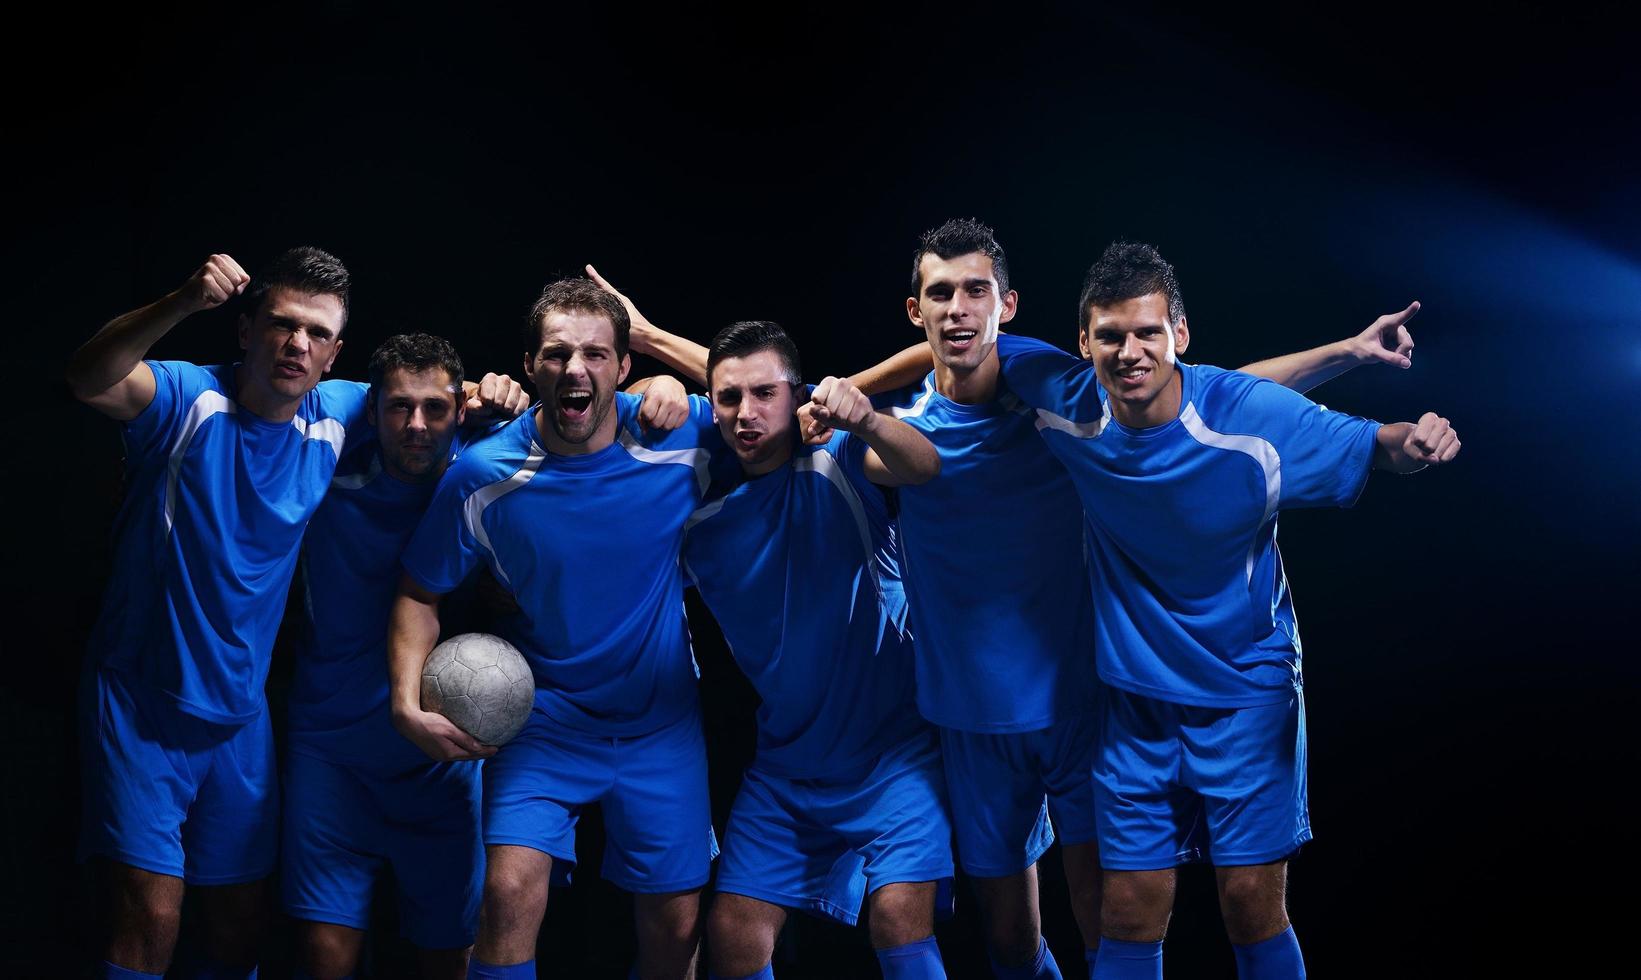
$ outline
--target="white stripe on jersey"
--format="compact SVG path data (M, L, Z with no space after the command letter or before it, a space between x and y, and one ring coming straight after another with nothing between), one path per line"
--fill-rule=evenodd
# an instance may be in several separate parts
M503 496L528 484L538 471L545 459L545 451L532 437L530 445L530 453L521 467L508 478L481 487L466 497L463 503L463 516L470 532L479 545L491 554L497 576L503 582L511 585L510 580L501 565L482 522L482 515L485 509Z
M1225 434L1209 429L1201 419L1193 403L1188 403L1180 413L1180 421L1188 433L1199 443L1209 447L1244 453L1254 459L1263 472L1266 494L1265 510L1259 527L1264 527L1276 513L1280 499L1281 476L1279 454L1271 443L1257 436ZM1256 534L1247 556L1245 572L1246 578L1250 581L1255 560L1263 535Z
M710 483L710 452L703 448L667 450L655 450L640 445L629 429L624 426L619 429L619 442L631 457L638 461L650 464L667 464L688 465L694 468L699 493L705 493Z
M193 437L208 419L218 413L233 414L237 412L238 405L227 398L222 392L210 389L201 392L190 407L179 432L171 447L168 459L164 512L165 526L168 535L172 529L177 487L184 457Z
M924 391L909 407L891 407L891 414L898 420L920 416L925 412L935 390L933 378L925 378Z

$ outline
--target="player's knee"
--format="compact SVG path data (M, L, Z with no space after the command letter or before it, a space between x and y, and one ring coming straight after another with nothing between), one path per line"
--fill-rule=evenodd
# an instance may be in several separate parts
M492 867L486 876L483 895L484 915L498 923L531 918L543 911L547 900L548 884L547 877L524 869L498 868Z
M1153 942L1163 938L1171 911L1173 890L1164 882L1149 880L1146 876L1124 875L1105 883L1100 904L1100 924L1102 934L1122 941Z
M1272 886L1272 882L1251 876L1229 876L1220 886L1222 915L1228 935L1233 942L1245 943L1257 941L1281 931L1287 925L1282 889Z
M707 933L713 971L726 976L748 976L760 969L772 959L777 934L755 918L740 914L731 903L720 901L715 903L707 918Z
M360 945L358 940L341 933L340 928L313 928L312 924L301 933L301 956L304 968L311 976L318 978L347 976L354 971Z
M933 884L886 885L872 894L869 909L869 930L873 946L879 948L899 946L919 941L933 934Z
M640 926L648 942L668 947L693 946L699 937L700 919L698 903L674 902L653 910L641 917Z

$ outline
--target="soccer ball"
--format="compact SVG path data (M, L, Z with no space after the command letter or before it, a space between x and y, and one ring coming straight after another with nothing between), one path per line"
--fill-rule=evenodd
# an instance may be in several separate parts
M455 636L434 647L424 664L421 687L422 710L440 713L483 744L497 746L507 743L524 727L533 706L535 681L523 656L508 642L490 634L470 633Z

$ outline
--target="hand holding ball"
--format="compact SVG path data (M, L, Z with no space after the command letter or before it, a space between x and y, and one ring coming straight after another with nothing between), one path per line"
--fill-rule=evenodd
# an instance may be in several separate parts
M511 644L496 636L479 633L455 635L432 649L422 669L421 698L422 710L439 713L485 745L500 746L512 739L525 725L533 705L535 682L526 660Z

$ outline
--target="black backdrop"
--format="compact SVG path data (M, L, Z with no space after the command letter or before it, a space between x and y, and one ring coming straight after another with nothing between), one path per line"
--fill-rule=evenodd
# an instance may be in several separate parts
M70 857L76 809L72 686L106 571L119 456L116 427L70 401L59 378L68 354L104 320L172 288L211 251L228 251L250 269L290 244L315 243L342 256L355 273L354 313L337 371L358 378L376 341L404 329L452 336L472 369L517 370L516 325L544 280L594 261L657 322L700 339L732 318L776 318L796 334L812 375L853 370L918 338L902 313L914 235L947 217L977 215L997 226L1023 300L1013 329L1070 346L1080 273L1113 237L1154 241L1178 267L1200 361L1228 365L1336 338L1418 297L1416 369L1361 371L1316 393L1334 407L1390 419L1440 409L1465 437L1457 467L1408 479L1376 477L1354 511L1291 513L1281 535L1308 646L1312 811L1318 837L1294 866L1293 915L1315 976L1573 972L1623 929L1634 823L1636 641L1626 606L1637 566L1637 433L1621 402L1641 382L1641 241L1636 61L1610 7L1542 12L1508 4L1467 20L1388 10L1142 15L1043 5L920 4L869 17L830 6L442 12L334 1L257 10L204 5L106 15L63 7L12 20L4 73L12 176L5 266L13 323L2 356L22 405L3 492L14 530L4 570L4 960L16 976L55 974L85 943L86 881ZM621 975L630 955L626 903L590 874L554 899L542 945L570 976ZM720 823L749 750L752 700L703 611L692 605ZM1207 876L1187 874L1168 949L1171 976L1232 975ZM807 921L791 931L777 962L784 975L840 976L874 969L862 936ZM154 353L214 362L235 355L229 314L186 321ZM1052 855L1046 865L1045 932L1070 971L1081 958ZM939 934L954 976L983 974L972 902ZM403 966L401 949L385 941L373 953L384 976ZM598 838L593 820L582 851L592 871Z

